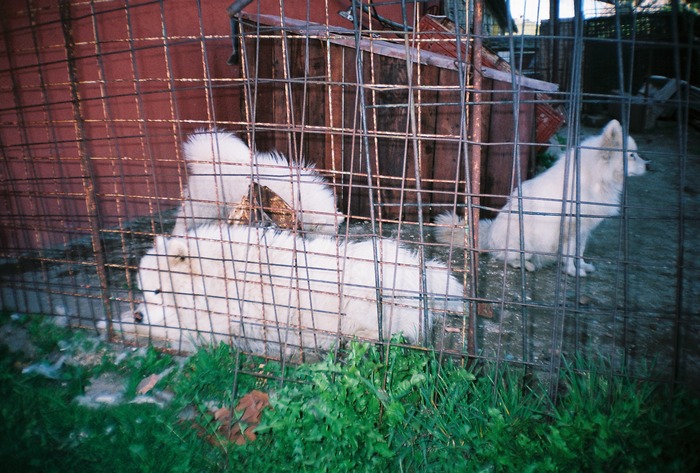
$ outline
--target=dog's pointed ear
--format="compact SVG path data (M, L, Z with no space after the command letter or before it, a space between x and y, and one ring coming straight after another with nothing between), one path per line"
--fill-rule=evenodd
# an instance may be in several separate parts
M623 142L623 131L620 122L614 119L613 119L604 127L603 134L602 147L605 148L621 149Z
M176 264L180 264L184 263L188 260L189 256L189 249L185 240L180 238L172 238L167 241L167 249L166 253L171 263Z

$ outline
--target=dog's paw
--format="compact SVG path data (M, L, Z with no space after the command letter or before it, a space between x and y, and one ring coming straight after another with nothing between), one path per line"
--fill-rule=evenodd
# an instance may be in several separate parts
M596 269L594 265L586 262L582 260L581 263L581 268L587 273L594 272Z
M535 264L528 260L525 260L525 269L530 272L535 271L537 268ZM520 260L518 259L512 259L508 261L508 263L512 268L517 269L521 268Z
M565 271L568 275L573 277L577 276L584 277L587 275L586 270L582 267L578 268L573 264L568 264L564 269L564 273Z
M565 263L562 271L573 277L577 276L584 277L589 273L594 272L596 268L593 264L588 263L582 259L575 260L570 257Z

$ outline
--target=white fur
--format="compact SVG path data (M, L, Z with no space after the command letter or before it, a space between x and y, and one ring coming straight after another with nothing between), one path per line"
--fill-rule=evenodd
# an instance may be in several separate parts
M282 154L275 152L264 153L260 152L252 153L246 144L234 134L218 130L196 132L184 143L183 150L188 166L188 183L184 193L185 200L179 210L172 234L180 235L197 226L228 218L230 213L248 192L251 180L268 187L283 199L289 206L297 211L303 230L313 232L334 233L345 218L336 210L336 202L333 192L312 165L303 164L290 164Z
M479 245L481 250L488 250L495 258L506 261L515 268L521 267L521 254L519 205L522 201L523 253L526 269L532 271L557 260L560 244L561 228L564 232L562 241L563 269L567 274L584 276L595 269L593 265L584 261L583 256L590 233L601 223L603 218L618 215L619 211L624 180L623 130L619 122L613 119L603 130L601 134L585 139L580 146L579 174L575 162L575 149L567 149L551 168L530 180L523 182L521 188L522 198L521 202L516 189L494 220L480 220ZM456 227L464 228L464 221L452 212L437 216L436 238L442 242L463 246L464 238L454 237ZM627 137L626 149L627 176L638 176L646 173L646 162L638 156L636 143L632 137ZM579 231L578 252L576 247L577 233ZM581 192L577 196L577 186ZM578 229L576 215L580 223Z
M338 335L378 340L378 293L381 293L383 337L402 332L410 342L418 342L423 326L423 308L427 299L431 323L436 315L446 311L461 312L462 285L452 276L444 264L434 261L425 261L427 295L422 291L420 263L417 254L388 239L346 242L325 235L306 240L289 231L242 226L211 225L194 229L184 238L156 238L155 247L141 259L138 277L144 300L134 313L143 322L134 326L137 334L172 340L188 346L188 339L199 338L195 343L225 341L253 353L275 356L298 353L300 347L327 350L338 340ZM378 291L375 278L380 282Z

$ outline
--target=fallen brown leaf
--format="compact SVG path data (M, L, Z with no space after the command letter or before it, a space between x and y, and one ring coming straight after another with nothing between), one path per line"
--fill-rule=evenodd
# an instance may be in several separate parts
M219 424L217 432L220 436L238 445L242 445L249 441L254 441L256 437L254 430L260 423L263 410L269 406L269 398L267 394L260 391L254 390L242 397L233 412L227 408L219 408L213 412L213 420ZM213 436L209 435L205 438L211 443L220 446L218 439ZM195 426L201 433L205 429Z
M229 439L239 445L245 444L246 440L253 441L257 438L253 430L259 425L262 415L262 410L269 406L269 397L266 393L255 390L249 393L242 398L235 409L236 413L243 411L241 415L238 419L231 427L228 437Z

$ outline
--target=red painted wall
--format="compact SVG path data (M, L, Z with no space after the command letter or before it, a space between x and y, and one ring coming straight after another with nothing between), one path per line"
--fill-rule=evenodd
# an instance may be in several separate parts
M231 53L230 24L226 10L229 0L201 1L201 11L193 0L168 0L162 3L140 1L132 2L114 1L70 4L68 22L63 21L56 1L40 0L27 10L27 1L2 2L4 48L0 54L0 106L2 162L0 166L0 244L7 249L51 246L88 233L89 225L84 175L88 166L92 168L101 228L114 227L125 220L176 205L183 178L179 142L193 129L219 123L235 125L240 122L239 89L231 86L239 71L225 63ZM74 46L67 47L62 24L69 24ZM71 85L76 85L79 118L77 122ZM74 59L74 81L70 75L69 48Z
M194 129L214 124L235 130L246 127L241 118L241 94L240 69L226 64L232 50L227 9L232 0L195 0L70 2L64 22L56 0L13 0L0 3L4 41L0 53L0 150L0 247L12 252L26 248L49 247L90 233L90 211L87 207L86 190L94 185L100 229L117 228L125 221L177 205L184 178L179 142ZM283 12L278 1L253 1L246 10L350 27L350 23L337 14L351 4L347 1L308 2L304 0L285 0ZM398 22L401 18L400 4L380 8L379 13ZM63 25L68 23L74 45L67 48ZM75 69L71 78L68 52L71 48ZM83 179L90 167L95 179ZM77 102L70 89L73 83L77 89Z

